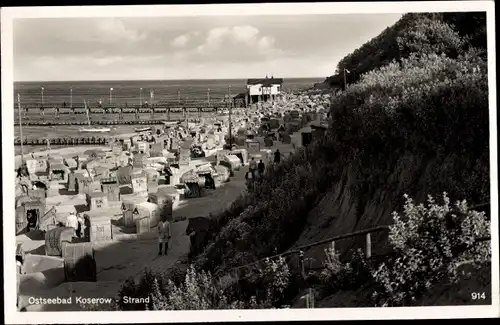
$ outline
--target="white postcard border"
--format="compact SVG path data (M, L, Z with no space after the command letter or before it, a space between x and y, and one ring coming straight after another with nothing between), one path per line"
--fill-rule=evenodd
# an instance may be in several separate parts
M2 8L1 16L2 108L2 131L3 204L5 292L5 322L12 324L95 323L198 322L232 321L325 320L405 319L448 318L467 318L498 317L500 313L499 283L498 214L497 136L496 119L496 74L494 1L427 1L420 2L319 3L239 4L163 6L41 7ZM286 15L367 13L442 12L456 12L459 11L487 11L488 67L488 73L490 109L491 215L492 269L492 306L416 307L386 308L349 308L305 309L204 311L96 312L17 312L15 305L16 281L14 257L15 253L15 237L12 230L15 226L14 216L15 196L13 186L15 182L14 165L14 143L13 110L4 108L14 107L13 88L13 19L21 18L92 17L171 16L226 15Z

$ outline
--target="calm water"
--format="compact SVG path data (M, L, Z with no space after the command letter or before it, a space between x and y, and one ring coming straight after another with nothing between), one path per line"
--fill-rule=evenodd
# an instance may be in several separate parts
M162 101L178 101L178 89L182 100L207 100L207 93L210 88L210 98L214 101L223 99L228 93L229 86L231 86L231 94L235 95L246 90L246 79L222 79L220 80L180 80L136 81L96 81L50 82L14 82L14 89L15 102L17 102L16 95L20 94L23 107L40 107L42 103L42 86L43 88L43 103L45 107L70 105L72 88L73 107L82 107L85 99L90 106L97 106L100 101L104 104L110 104L110 88L114 88L111 92L111 102L115 105L136 105L140 103L141 95L140 87L142 90L142 97L143 103L158 103ZM311 87L314 83L323 81L323 78L293 78L284 80L283 90L293 90ZM150 96L153 91L153 97Z

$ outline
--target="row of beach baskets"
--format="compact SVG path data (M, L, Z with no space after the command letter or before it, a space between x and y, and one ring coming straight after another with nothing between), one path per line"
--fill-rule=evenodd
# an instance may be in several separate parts
M46 232L45 237L45 251L47 256L58 256L63 258L64 262L64 270L66 281L71 282L85 281L86 282L95 282L97 279L97 269L94 250L92 242L84 241L74 237L74 229L69 227L57 227Z
M45 255L62 257L64 261L64 269L66 281L71 282L85 281L86 282L92 282L96 281L97 274L96 272L97 268L93 246L95 242L112 240L111 222L108 219L108 223L104 225L94 225L90 232L90 238L79 238L75 237L74 229L70 227L57 227L47 230L45 234ZM136 219L137 233L142 233L149 232L151 228L150 218L146 218Z

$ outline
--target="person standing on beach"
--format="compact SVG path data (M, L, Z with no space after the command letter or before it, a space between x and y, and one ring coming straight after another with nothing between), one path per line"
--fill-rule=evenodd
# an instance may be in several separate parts
M164 255L167 255L168 249L168 242L171 237L171 229L170 224L166 218L167 217L163 216L161 221L159 222L158 227L159 252L159 255L162 255L162 247L164 243L165 248L164 251Z
M249 190L253 188L254 176L254 175L250 169L245 175L245 179L246 181L247 187Z
M84 220L81 215L82 214L77 214L78 228L77 226L76 233L77 237L80 238L82 236L84 224Z
M75 235L77 235L78 227L78 219L76 215L72 213L67 217L66 222L66 227L70 227L74 229L75 233Z
M86 213L83 217L84 221L83 226L83 236L85 239L89 239L90 237L90 232L91 222L89 217Z

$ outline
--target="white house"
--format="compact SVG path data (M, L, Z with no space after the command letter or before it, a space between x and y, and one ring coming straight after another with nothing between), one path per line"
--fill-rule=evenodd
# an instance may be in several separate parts
M275 77L268 78L266 75L266 78L258 79L247 79L247 95L245 99L246 103L252 103L269 100L273 101L280 97L282 93L283 78L273 78Z

